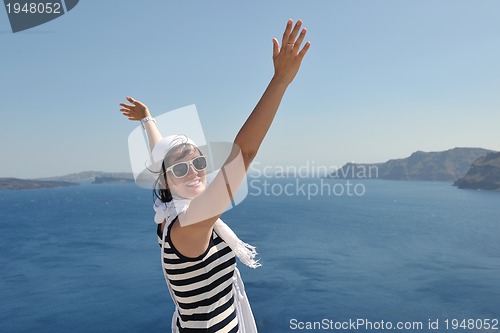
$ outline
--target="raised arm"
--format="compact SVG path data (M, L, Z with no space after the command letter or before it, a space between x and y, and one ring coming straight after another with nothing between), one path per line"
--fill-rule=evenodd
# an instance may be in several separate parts
M304 27L301 31L302 23L300 19L292 29L293 22L290 18L287 23L282 39L282 43L281 48L277 39L273 37L273 51L274 75L263 95L235 138L234 143L240 147L243 157L246 169L247 169L256 155L261 144L275 116L288 85L292 82L298 71L303 58L310 47L310 42L307 42L301 50L300 47L304 40L307 31Z
M283 96L288 86L293 80L298 71L302 60L310 46L310 42L306 43L302 49L299 49L306 35L306 29L301 29L302 23L299 19L292 31L293 22L289 19L284 33L281 48L275 37L273 42L274 75L260 100L238 133L234 141L235 145L230 157L226 163L206 190L193 199L187 211L179 216L180 225L175 223L172 229L172 239L178 248L194 256L200 254L207 246L213 226L221 214L230 203L231 193L235 193L244 178L250 164L256 155L261 144L273 120ZM237 156L241 153L244 160L239 164Z
M130 120L139 121L147 117L152 117L150 112L147 106L141 102L136 100L129 96L125 97L131 104L122 103L118 104L123 107L119 110ZM155 121L148 121L143 123L143 125L147 134L150 150L152 151L157 142L163 138L157 127Z

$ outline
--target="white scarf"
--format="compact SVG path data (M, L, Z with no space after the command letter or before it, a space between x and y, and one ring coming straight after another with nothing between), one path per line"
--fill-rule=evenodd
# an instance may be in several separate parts
M219 218L214 225L215 232L225 241L242 263L252 268L260 267L262 265L255 258L257 254L255 247L240 240L230 227ZM169 202L165 203L158 199L156 201L153 207L156 213L154 219L157 224L162 224L166 219L166 224L165 228L167 228L178 215L185 212L189 206L191 200L173 196L175 197Z

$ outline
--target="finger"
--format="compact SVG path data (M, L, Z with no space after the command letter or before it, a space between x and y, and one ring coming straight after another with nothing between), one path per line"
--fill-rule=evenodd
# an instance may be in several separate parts
M302 58L304 57L310 47L311 43L309 40L304 46L301 51L300 51L298 55Z
M141 102L132 98L133 97L127 97L128 100L136 106L139 106L143 108L146 108L145 104L144 104Z
M287 43L295 43L295 39L299 32L302 24L302 21L300 20L298 20L294 27L292 32L291 33L287 41Z
M135 106L136 105L131 105L123 103L121 103L118 105L128 108L134 108Z
M129 96L127 96L127 100L129 100L132 104L137 105L144 106L140 101L136 100L133 98Z
M141 102L136 100L135 99L133 103L137 106L140 106L144 108L146 107L145 104L144 104Z
M124 113L122 114L130 120L140 120L140 118L135 115L132 115Z
M292 29L292 26L293 22L290 18L287 22L286 28L283 35L282 42L282 46L285 46L288 41L290 33Z
M294 48L298 49L296 50L300 49L300 47L304 39L307 32L307 29L305 28L303 28L297 40L294 45Z
M273 43L273 59L278 55L280 51L279 44L278 40L275 38L274 37L272 41Z

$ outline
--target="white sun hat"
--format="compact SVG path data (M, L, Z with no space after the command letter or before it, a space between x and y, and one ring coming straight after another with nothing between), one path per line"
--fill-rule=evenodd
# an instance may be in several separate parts
M153 173L160 173L162 170L162 163L165 157L170 150L177 146L184 144L190 144L197 147L194 141L182 134L172 135L166 137L162 139L157 143L153 149L149 160L146 167Z

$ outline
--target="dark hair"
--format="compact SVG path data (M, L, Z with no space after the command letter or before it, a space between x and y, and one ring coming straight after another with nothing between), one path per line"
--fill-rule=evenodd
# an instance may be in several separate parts
M166 170L172 163L174 155L176 160L181 159L191 154L195 151L198 151L202 156L203 154L199 148L192 144L188 143L182 143L169 151L166 155L163 160L162 167L162 171L160 172L158 177L155 181L153 187L153 199L159 199L163 202L169 202L173 200L172 195L168 187Z

